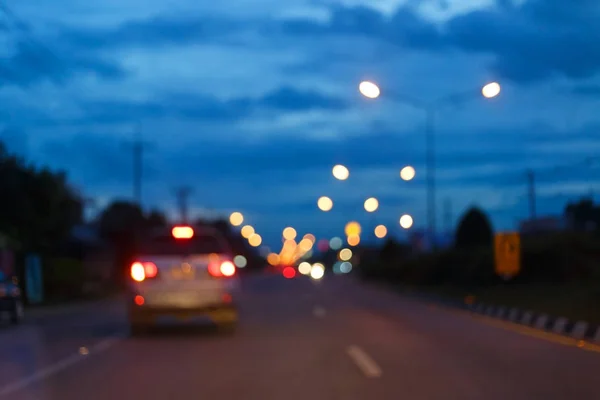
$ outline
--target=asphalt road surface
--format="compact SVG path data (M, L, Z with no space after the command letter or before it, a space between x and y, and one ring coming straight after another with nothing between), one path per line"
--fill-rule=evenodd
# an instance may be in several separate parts
M323 281L316 283L304 277L288 280L278 277L258 276L245 280L240 331L232 335L219 335L208 329L161 329L143 338L129 338L123 304L117 299L36 317L19 327L0 328L0 399L48 400L143 399L301 400L496 399L600 399L600 389L596 384L600 370L600 352L593 346L577 347L577 342L518 328L510 324L485 319L427 304L355 282L351 278L326 276Z

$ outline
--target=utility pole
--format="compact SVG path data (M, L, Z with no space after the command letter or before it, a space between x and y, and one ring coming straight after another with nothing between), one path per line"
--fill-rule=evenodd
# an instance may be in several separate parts
M427 236L433 249L436 249L436 197L435 192L436 188L435 177L435 144L434 140L435 132L435 108L425 108L426 114L426 130L425 134L426 144L426 171L427 193L427 216L428 232Z
M189 197L192 192L191 188L187 186L183 186L176 189L176 194L182 223L188 223L188 201Z
M143 159L144 144L142 140L141 129L141 124L138 124L135 134L135 139L133 145L133 194L134 200L138 206L138 207L142 208L141 200L142 181Z
M535 180L535 176L534 171L530 169L527 171L528 187L529 208L530 220L535 222L536 218L536 201Z

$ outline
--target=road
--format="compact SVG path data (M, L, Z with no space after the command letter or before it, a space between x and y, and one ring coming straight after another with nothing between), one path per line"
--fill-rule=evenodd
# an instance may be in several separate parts
M124 309L120 300L111 300L62 313L37 318L18 328L0 328L0 399L46 400L191 399L330 400L467 399L560 399L599 398L600 390L596 384L600 363L600 353L550 339L517 332L508 324L494 322L427 304L355 282L351 278L326 276L323 281L315 283L304 277L292 280L261 276L245 279L240 331L232 335L218 335L209 330L188 329L160 330L146 337L132 339L128 336Z

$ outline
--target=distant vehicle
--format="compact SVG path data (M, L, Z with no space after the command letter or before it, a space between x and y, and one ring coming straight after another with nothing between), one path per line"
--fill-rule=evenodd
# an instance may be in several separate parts
M17 279L14 273L14 256L10 250L0 248L0 314L8 313L9 321L13 324L18 324L24 319L24 309L21 291L17 283Z
M135 260L130 268L130 292L128 310L129 321L132 335L142 334L162 317L173 317L182 320L197 316L206 316L222 330L233 331L237 325L238 315L236 303L239 283L230 247L224 238L215 230L206 228L195 229L191 226L175 226L170 233L162 233L152 236L141 245Z

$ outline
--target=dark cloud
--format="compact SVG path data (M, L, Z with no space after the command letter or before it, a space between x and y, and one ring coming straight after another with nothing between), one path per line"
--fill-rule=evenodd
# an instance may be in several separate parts
M153 99L141 102L131 101L116 101L112 100L87 102L84 106L85 116L77 123L91 123L108 124L148 119L158 119L166 117L174 117L193 120L200 120L218 122L234 122L250 116L260 111L283 112L298 112L316 109L335 111L344 109L350 106L344 100L314 91L306 91L288 87L283 87L256 98L245 97L222 100L215 97L206 95L185 93L168 93L160 95Z
M16 43L16 50L12 56L0 59L0 86L15 85L26 87L44 81L48 81L58 84L63 84L74 76L82 74L91 74L103 79L121 79L127 74L118 64L106 61L98 57L74 53L70 54L58 54L46 47L33 41L27 40L21 40Z
M324 95L316 91L299 91L290 87L284 87L264 96L259 102L265 106L276 110L289 111L304 111L313 109L336 110L341 110L347 108L348 103L340 99Z
M404 47L430 51L457 49L467 52L495 56L491 67L498 77L524 83L542 80L558 75L576 79L591 77L600 69L600 48L596 45L600 40L600 25L596 24L600 18L599 3L589 0L574 2L558 0L529 0L519 7L508 1L500 1L497 6L456 16L441 27L422 18L413 7L405 6L398 9L391 18L387 19L375 10L365 7L336 7L332 9L332 20L325 24L310 20L295 19L286 21L278 32L292 36L309 35L314 37L325 35L333 36L348 35L371 37Z
M224 39L235 33L243 32L251 22L204 15L200 16L193 15L171 14L154 16L149 18L130 21L113 28L78 28L66 27L59 36L60 42L75 49L86 51L133 47L160 47L200 43Z

